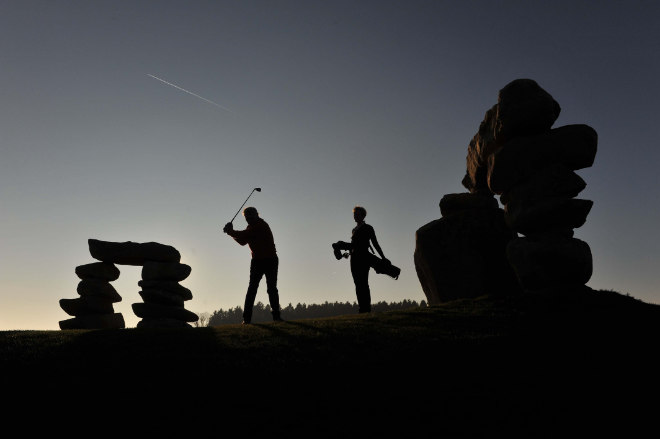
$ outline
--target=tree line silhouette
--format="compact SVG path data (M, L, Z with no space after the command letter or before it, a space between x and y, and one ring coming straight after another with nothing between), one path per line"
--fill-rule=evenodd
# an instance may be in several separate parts
M336 302L332 303L327 301L322 304L312 304L308 305L299 303L294 307L290 302L288 306L281 309L281 313L284 319L294 320L297 319L330 317L335 316L358 313L359 307L356 302ZM207 326L216 326L226 324L235 324L243 322L243 311L242 307L238 306L225 310L221 309L213 312L209 317ZM412 308L415 307L424 307L428 304L423 300L419 303L413 300L404 299L400 302L394 302L388 303L383 301L372 304L372 312L379 312ZM252 318L252 322L266 322L272 320L271 308L269 304L264 305L261 301L254 305Z

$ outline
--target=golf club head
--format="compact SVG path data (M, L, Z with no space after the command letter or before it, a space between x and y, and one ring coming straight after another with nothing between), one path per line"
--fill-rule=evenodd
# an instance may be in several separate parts
M259 192L261 192L261 188L260 187L256 187L258 188L253 189Z

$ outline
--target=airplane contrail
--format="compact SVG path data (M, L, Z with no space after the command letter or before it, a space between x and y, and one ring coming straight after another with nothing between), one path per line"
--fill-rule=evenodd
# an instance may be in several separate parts
M155 76L150 74L146 74L148 76L182 91L203 100L224 110L229 112L234 113L233 111L223 106L212 101L180 87L176 85Z

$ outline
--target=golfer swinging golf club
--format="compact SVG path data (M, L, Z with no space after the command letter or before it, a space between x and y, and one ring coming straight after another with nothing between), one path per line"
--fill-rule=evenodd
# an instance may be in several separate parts
M251 324L254 303L261 278L266 276L267 292L274 321L283 321L280 314L280 308L277 284L278 268L279 262L272 232L268 224L260 217L256 208L248 207L243 210L244 218L248 224L247 228L241 231L233 229L233 219L224 226L223 231L230 236L239 244L243 246L248 244L252 254L249 283L245 299L243 315L243 324Z

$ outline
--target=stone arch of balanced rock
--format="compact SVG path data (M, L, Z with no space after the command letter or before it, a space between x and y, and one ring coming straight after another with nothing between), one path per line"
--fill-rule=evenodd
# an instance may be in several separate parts
M184 308L184 302L192 299L191 291L179 283L190 275L191 267L180 262L181 255L174 247L154 242L143 243L127 242L111 242L94 239L88 239L90 255L99 261L75 267L75 273L80 279L77 289L79 297L72 299L60 299L60 306L65 312L74 317L59 322L60 329L111 329L124 328L125 324L122 314L114 311L113 304L123 300L111 283L119 278L120 272L116 265L142 266L141 279L138 283L143 302L131 304L135 314L142 319L137 324L137 328L160 327L191 327L190 322L198 321L198 315Z
M584 287L592 275L592 255L588 244L574 237L574 229L584 225L593 201L575 198L587 185L574 171L592 166L597 151L597 133L591 127L581 124L552 127L562 110L552 96L531 79L516 79L499 91L497 104L488 110L468 148L466 174L461 183L470 192L445 195L440 202L441 218L417 229L414 259L417 275L430 305L460 298L472 298L487 294L518 294L524 292L548 290L569 290L573 287ZM497 194L504 209L499 207Z

